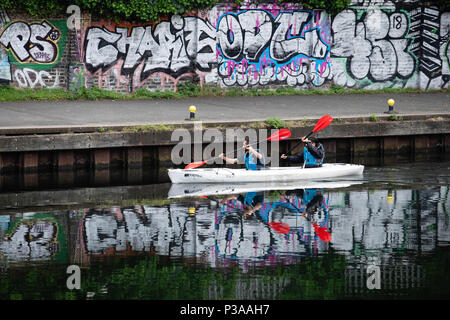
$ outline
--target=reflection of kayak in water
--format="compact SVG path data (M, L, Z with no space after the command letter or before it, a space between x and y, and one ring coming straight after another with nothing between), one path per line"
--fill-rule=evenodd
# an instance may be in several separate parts
M362 175L364 169L364 165L342 164L324 164L320 167L314 168L290 167L268 167L262 170L231 169L225 168L175 169L169 169L168 174L172 183L220 183L275 182L282 182L304 180L317 180L330 179L338 177L357 175Z
M278 190L310 189L320 189L343 188L358 184L362 184L364 181L343 180L330 182L324 181L308 181L286 182L247 183L231 184L219 184L215 183L205 184L172 184L168 194L168 198L177 198L199 196L226 195L227 194L238 194L250 192Z

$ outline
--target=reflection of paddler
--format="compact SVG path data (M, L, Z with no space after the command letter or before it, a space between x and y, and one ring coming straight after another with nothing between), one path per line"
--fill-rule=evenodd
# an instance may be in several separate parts
M306 219L311 220L312 216L318 211L320 216L320 209L324 209L325 213L327 211L323 195L321 190L313 189L296 189L298 190L287 191L285 197L294 195L301 198L303 201L303 203L306 207L305 211L302 214ZM331 241L331 235L327 227L322 227L313 221L312 220L312 225L317 236L323 241L327 242ZM296 208L298 213L303 210Z
M303 210L296 208L298 212L299 211L303 211L303 215L308 218L311 214L312 215L321 208L324 208L324 198L320 189L298 189L286 191L285 195L286 197L291 196L295 196L301 199L305 209ZM291 204L292 203L288 200Z
M243 212L244 218L246 218L261 209L262 205L264 201L264 192L249 192L244 194L244 196L240 195L238 198L239 202L240 201L244 204L244 208Z
M264 192L249 192L242 195L230 195L223 199L220 203L222 206L226 201L234 199L237 200L242 203L243 207L243 214L244 218L246 218L261 209L262 205L264 201Z
M269 220L269 216L271 212L277 208L285 208L291 211L298 211L298 209L295 205L288 201L289 202L283 202L282 200L283 198L282 195L278 201L267 201L263 203L262 207L259 212L260 215L263 221L267 223Z

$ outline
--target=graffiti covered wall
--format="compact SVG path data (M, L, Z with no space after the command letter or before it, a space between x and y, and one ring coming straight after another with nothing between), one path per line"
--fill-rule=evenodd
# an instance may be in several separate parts
M83 87L97 86L105 89L123 92L133 92L141 88L152 90L175 90L183 81L192 81L198 84L225 87L264 87L289 86L301 89L328 88L333 85L357 88L377 89L390 87L427 89L448 88L450 77L450 59L449 48L450 12L441 12L435 7L423 6L417 0L385 1L353 0L349 8L333 16L322 10L306 10L295 4L268 4L218 5L209 10L191 12L183 16L175 15L156 23L141 23L102 21L92 21L88 13L83 16L81 28L74 32L68 31L64 20L33 20L13 17L4 11L0 12L0 80L19 87L61 87L71 90Z
M62 58L66 49L66 33L67 29L65 20L30 19L29 17L10 17L4 10L0 10L0 49L0 83L5 84L12 84L21 88L34 88L43 87L56 88L65 87L64 59Z

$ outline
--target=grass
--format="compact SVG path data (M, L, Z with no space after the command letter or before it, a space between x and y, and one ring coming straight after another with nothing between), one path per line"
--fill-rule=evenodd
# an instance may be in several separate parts
M127 132L135 132L135 133L139 132L158 131L165 131L174 130L175 128L174 126L170 125L158 124L154 124L156 125L144 125L128 127L123 128L122 131Z
M106 99L111 100L146 99L178 99L192 97L207 97L218 96L227 97L250 96L274 96L297 95L332 95L355 94L397 93L423 93L424 91L417 89L408 89L388 88L377 90L355 89L347 89L343 87L334 85L329 89L319 89L315 88L308 90L300 90L290 87L279 87L274 90L269 89L253 88L246 89L234 87L230 88L223 88L204 85L202 88L190 82L186 82L179 85L177 92L169 91L150 91L144 88L140 88L131 94L121 93L102 89L95 87L89 89L81 88L74 92L69 92L62 89L48 89L44 88L36 89L19 89L9 86L0 86L0 101L35 101L58 100L102 100ZM448 88L439 90L428 90L425 92L448 92Z
M390 114L389 120L392 121L402 121L403 119L404 118L400 115L392 114L391 116Z

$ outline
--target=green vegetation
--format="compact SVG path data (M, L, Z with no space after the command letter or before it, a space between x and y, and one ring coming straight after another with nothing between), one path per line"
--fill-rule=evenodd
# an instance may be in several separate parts
M229 266L225 273L208 266L198 267L189 262L160 258L155 255L140 254L135 256L101 258L96 262L95 256L91 257L91 266L82 270L81 290L69 291L66 286L67 275L66 270L67 264L33 266L9 269L7 275L0 275L0 299L5 300L13 299L20 300L64 300L85 299L89 296L96 300L107 299L118 299L123 300L132 299L175 300L179 299L198 300L210 299L209 293L215 288L218 295L214 299L236 299L236 286L251 288L250 284L257 281L265 287L279 288L279 300L324 299L385 299L389 298L404 299L441 299L448 296L449 274L446 269L450 261L450 254L443 248L438 248L433 254L417 256L417 263L421 266L425 276L423 286L406 290L370 290L363 288L361 292L349 292L344 289L350 284L343 274L349 266L344 255L340 255L330 249L326 255L315 257L305 257L293 264L262 267L253 269L247 274L241 272L238 266Z
M389 120L392 121L402 121L403 119L403 117L395 114L391 114L393 115L390 115Z
M82 11L87 11L100 18L109 19L117 21L121 20L151 22L159 21L162 17L169 16L173 14L183 14L195 9L205 9L210 8L220 2L219 0L168 0L164 1L150 0L145 1L139 0L120 0L110 1L88 0L74 0L70 1L64 0L2 0L0 6L6 9L13 10L17 9L24 10L33 16L55 16L55 14L65 14L66 7L72 4L79 6ZM281 2L293 2L301 4L305 8L324 9L331 14L336 14L349 6L351 0L312 0L292 1L284 0ZM231 1L238 5L246 2L242 0Z
M298 3L302 5L306 9L324 9L330 14L334 15L344 10L349 7L351 0L309 0L304 1L300 0L282 0L278 3Z
M373 122L377 122L378 119L377 118L375 114L371 114L370 117L370 121Z
M135 132L135 133L139 132L158 131L166 131L173 130L176 128L175 127L171 125L157 124L155 125L144 125L128 127L123 128L122 131L127 132Z
M36 17L53 16L60 14L66 15L66 9L70 4L78 5L82 11L91 12L95 18L109 19L116 21L124 20L142 22L156 22L165 17L175 14L183 14L195 9L205 9L210 8L220 2L228 3L232 2L238 5L246 3L244 0L221 1L217 0L168 0L164 1L152 0L118 0L110 1L86 0L2 0L0 6L8 10L24 10L31 15ZM291 2L300 4L304 9L325 9L330 15L335 15L349 7L351 0L280 0L280 4ZM430 5L437 5L443 11L450 9L450 2L447 0L429 0Z
M269 118L265 120L265 124L266 124L268 128L272 128L277 129L286 128L286 123L285 121L278 118Z
M174 261L168 261L157 256L144 254L136 256L127 256L125 260L118 257L111 257L108 262L102 261L96 262L93 256L90 267L82 269L81 289L71 291L66 288L66 265L34 266L21 270L10 270L7 277L0 278L0 299L47 300L63 300L86 299L89 291L95 300L111 299L125 300L130 299L176 300L180 299L199 300L208 299L212 288L218 288L217 300L236 299L236 285L245 283L248 288L256 281L269 287L279 287L281 282L289 285L280 292L280 299L292 299L297 296L308 299L337 299L343 294L344 284L345 257L333 254L324 258L309 258L295 265L285 266L280 265L262 268L253 271L249 274L242 273L238 266L229 267L227 272L222 272L207 266L200 268L188 262Z
M18 89L11 86L0 86L0 101L22 101L63 100L100 100L104 99L115 100L140 99L178 99L192 97L210 97L217 96L227 97L250 96L272 96L297 95L363 94L388 93L421 93L425 92L418 89L397 89L389 88L377 90L355 89L347 89L337 86L333 86L329 89L298 90L290 87L280 87L275 90L254 88L246 90L239 88L224 88L208 86L201 87L191 83L187 84L181 86L177 92L171 91L151 91L141 87L132 94L120 93L94 87L90 89L82 88L74 92L70 92L60 89L48 89L44 88L38 89ZM426 93L435 92L448 92L448 89L440 89L436 90L427 90Z

